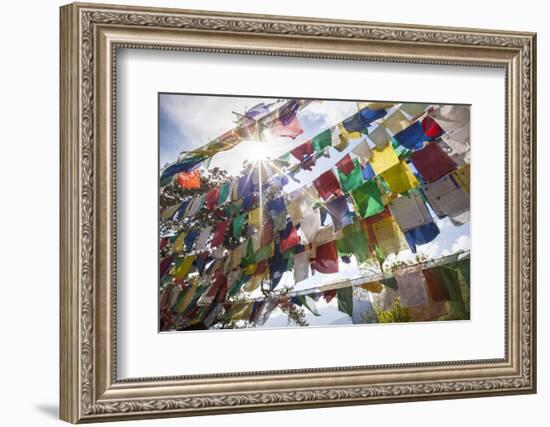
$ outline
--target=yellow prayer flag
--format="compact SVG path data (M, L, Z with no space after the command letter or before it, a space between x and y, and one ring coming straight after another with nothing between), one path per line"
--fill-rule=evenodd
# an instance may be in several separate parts
M399 159L391 145L388 145L381 149L376 148L372 150L371 165L375 173L379 175L383 172L396 165L399 164Z
M399 227L392 217L389 217L375 223L372 227L379 246L382 251L386 256L392 253L397 253L408 248L407 243L403 234Z
M192 255L184 258L184 260L175 268L174 273L174 277L177 279L184 279L188 274L192 266L195 257L196 256Z
M365 106L371 110L388 109L394 106L396 104L392 102L367 102Z
M417 187L419 183L417 179L410 169L406 161L404 160L398 164L388 169L381 173L382 177L387 184L390 190L395 193L402 193Z
M338 129L340 132L340 136L343 136L346 140L346 141L350 139L360 139L362 136L361 132L356 131L350 132L344 127L342 123L338 123Z
M469 193L470 191L470 164L465 164L464 166L460 168L453 172L453 176L457 182L463 190Z
M243 303L236 303L231 306L231 320L235 321L240 320L248 320L250 316L253 306L253 302L247 302Z
M198 283L199 283L198 277L196 277L195 280L191 280L190 286L186 291L186 293L182 299L177 305L174 309L176 312L180 313L184 311L188 306L196 292L198 287Z
M263 223L264 217L263 212L263 208L264 207L260 206L256 208L249 212L248 223L257 229L261 228L260 227Z
M178 203L178 204L171 206L167 208L160 213L161 218L164 219L168 219L170 218L177 212L181 205L181 203Z
M172 249L173 254L174 253L178 253L182 251L185 237L187 233L185 232L181 232L178 236L174 242Z
M379 282L370 282L359 286L362 288L373 293L381 293L383 289L383 285Z
M265 276L262 274L251 277L251 279L243 286L243 290L246 292L252 292L256 290L260 285L262 281L262 280Z

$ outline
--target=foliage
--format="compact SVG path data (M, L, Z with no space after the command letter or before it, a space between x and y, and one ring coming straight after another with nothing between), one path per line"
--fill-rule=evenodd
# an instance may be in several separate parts
M407 308L402 306L401 305L399 296L394 301L391 307L387 310L380 310L377 312L379 320L379 323L411 322L412 319Z

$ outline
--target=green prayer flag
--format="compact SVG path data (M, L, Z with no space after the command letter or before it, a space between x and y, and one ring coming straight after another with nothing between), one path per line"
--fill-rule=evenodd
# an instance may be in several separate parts
M232 224L233 236L235 239L239 239L242 233L243 228L246 221L247 214L242 214L233 218Z
M242 258L242 264L246 266L246 265L253 264L257 261L255 261L255 256L254 252L252 239L248 239L246 255Z
M364 182L361 168L357 159L353 159L354 169L347 175L343 172L341 170L337 169L341 187L343 192L348 192L360 186Z
M395 277L391 277L384 279L380 280L380 284L381 282L383 285L388 287L394 290L397 290L398 285L396 280Z
M338 289L336 294L338 302L338 310L349 315L351 318L353 311L353 291L352 287L348 287L344 288Z
M351 194L356 206L358 213L363 217L369 217L378 213L384 210L384 206L381 197L380 191L375 181L376 180L369 180L350 192Z
M256 264L257 263L258 263L269 258L271 254L271 247L272 246L269 245L262 247L256 252L254 259Z
M451 301L457 302L462 306L464 306L463 296L460 288L458 276L458 271L450 266L438 266L431 268L432 273L434 273L438 279L439 283L443 285L446 289L450 297Z
M343 228L343 238L337 241L337 247L340 255L354 255L356 258L358 263L360 264L364 262L369 258L370 254L369 252L367 236L363 229L360 221L357 221L352 224Z
M218 206L224 203L227 199L229 195L231 189L231 185L229 182L225 182L220 188L217 206L218 204Z
M331 146L332 140L332 134L330 129L326 130L320 134L314 137L312 141L312 145L315 152L319 152L323 150L327 147Z
M457 267L463 278L465 282L469 287L470 283L470 259L465 259L463 260L462 260L457 263Z

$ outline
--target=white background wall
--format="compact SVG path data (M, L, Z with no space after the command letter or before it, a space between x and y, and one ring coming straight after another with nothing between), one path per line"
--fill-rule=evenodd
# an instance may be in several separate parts
M59 0L6 2L2 5L0 85L0 249L0 318L1 332L0 371L0 417L3 425L42 426L60 424L57 418L58 384L58 86L58 13ZM459 2L423 1L360 2L351 0L327 1L299 1L294 0L258 1L233 0L143 1L133 0L133 4L188 8L408 23L536 31L538 35L538 81L539 189L538 225L539 253L539 344L539 395L501 397L247 414L154 421L129 422L123 425L164 425L213 426L222 423L244 426L309 425L324 426L350 424L426 426L471 426L489 422L498 426L544 425L548 414L550 378L546 366L550 351L550 340L547 336L549 293L546 284L549 272L545 257L549 247L547 238L549 207L545 193L550 175L545 163L550 155L544 136L550 127L544 118L550 115L550 108L542 96L549 92L546 76L550 75L550 34L544 2L532 0L487 2L463 0Z

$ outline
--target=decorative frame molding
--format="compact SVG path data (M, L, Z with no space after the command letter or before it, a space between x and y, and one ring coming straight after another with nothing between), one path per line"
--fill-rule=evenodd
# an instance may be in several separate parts
M60 133L61 137L60 268L60 346L61 418L71 423L136 418L144 418L404 401L504 394L534 393L536 389L536 240L535 125L536 35L527 33L255 15L89 4L73 4L61 7ZM317 369L123 380L116 379L116 184L116 145L116 50L121 47L339 59L498 67L506 69L506 278L505 355L504 359Z

